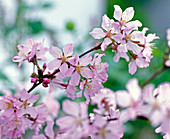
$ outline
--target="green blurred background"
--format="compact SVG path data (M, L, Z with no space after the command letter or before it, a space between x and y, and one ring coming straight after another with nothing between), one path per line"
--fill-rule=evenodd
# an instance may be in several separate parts
M45 37L48 45L53 45L61 47L70 41L74 43L76 53L81 53L90 48L98 41L93 39L88 33L95 27L100 27L102 16L105 12L111 19L113 16L113 5L119 5L124 10L130 6L134 7L135 13L134 21L136 19L141 21L144 27L148 27L149 29L148 33L156 33L161 39L155 41L156 47L153 52L154 57L151 62L149 67L145 69L138 69L137 73L132 76L128 73L128 63L122 59L116 64L113 60L114 53L106 50L106 56L102 59L109 63L108 81L103 85L115 91L119 89L125 89L125 85L128 80L134 77L138 79L140 84L150 77L155 72L162 67L162 64L164 52L167 47L166 36L166 30L170 25L170 7L169 9L170 1L168 0L94 0L93 2L89 0L68 0L61 1L57 0L38 0L31 3L25 0L13 0L8 8L6 3L2 0L0 0L0 55L0 92L4 89L9 89L15 93L17 82L28 82L32 67L28 71L28 66L22 66L21 69L17 69L17 63L13 63L11 59L17 54L17 50L16 46L21 43L25 44L25 41L30 37L42 40ZM154 133L154 130L147 121L139 120L135 121L126 122L126 131L123 139L156 139L163 138L159 135ZM170 70L168 69L151 82L156 86L161 83L166 81L170 82ZM53 15L48 17L48 14L52 11L58 11L56 10L61 9ZM57 20L57 17L63 17L67 17L63 21ZM69 6L75 10L75 14L68 8ZM48 21L52 22L54 26L50 26L47 22ZM67 97L62 97L59 101L61 102ZM39 18L41 14L47 18ZM83 24L85 19L88 20L86 24ZM80 102L81 99L75 100ZM13 10L11 12L10 6ZM76 20L77 17L80 20ZM19 76L24 74L24 76Z

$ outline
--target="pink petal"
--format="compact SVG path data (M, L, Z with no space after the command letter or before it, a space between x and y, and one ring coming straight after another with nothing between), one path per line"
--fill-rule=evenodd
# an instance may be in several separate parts
M126 87L130 94L133 100L136 101L140 99L141 93L141 89L139 85L138 84L138 80L135 78L133 78L127 82Z
M72 55L73 53L73 44L71 43L68 44L63 47L64 56L67 57Z
M137 55L141 52L143 48L138 46L138 45L129 41L127 44L127 46L128 50L132 50L134 54L138 54Z
M54 121L50 120L51 121L47 121L47 125L44 131L45 131L45 134L50 138L54 138L54 133L53 129Z
M55 58L58 58L62 56L62 52L59 48L54 46L50 46L49 51L51 55Z
M80 72L83 77L88 78L93 78L93 74L94 75L91 70L87 67L84 67L80 69Z
M34 139L48 139L42 134L38 135L35 135L31 138Z
M48 63L48 69L50 70L54 70L59 68L61 64L62 61L57 59L55 59L51 61Z
M105 34L101 28L94 28L92 32L89 33L96 39L101 39L105 37L106 36L106 32Z
M126 93L128 92L121 90L123 91L118 91L116 92L116 96L117 104L121 107L126 108L126 107L130 106L132 100L130 95L128 94L130 93Z
M90 64L91 60L92 62L92 56L91 58L90 54L87 54L86 56L80 59L79 64L79 65L84 66L88 66L86 65Z
M107 37L106 37L103 42L101 46L101 50L104 51L107 47L108 45L112 43L111 39Z
M71 77L70 84L74 86L77 86L79 83L80 79L80 75L76 70L72 75Z
M74 119L75 120L73 117L69 116L64 116L56 120L56 124L59 125L60 129L68 129L72 127L74 123Z
M129 64L128 66L129 68L129 73L133 75L136 71L137 69L137 67L136 62L132 60Z
M114 10L115 8L114 12L114 15L113 16L116 20L120 21L121 19L122 14L122 10L119 5L114 5Z
M36 102L39 98L39 94L35 94L37 95L31 95L31 96L27 101L27 102L32 104Z
M69 100L65 100L63 103L63 111L68 114L76 117L79 117L79 105L78 104L74 102Z
M125 20L126 22L131 20L132 19L134 15L134 11L133 7L130 7L126 9L125 10L122 15L122 20Z
M145 66L145 68L149 66L149 63L146 62L145 59L139 57L139 58L136 59L136 65L141 68L144 68Z
M110 19L107 17L106 13L102 18L102 28L106 30L107 31L111 30L110 29Z
M167 60L165 63L166 66L169 67L170 67L170 60Z

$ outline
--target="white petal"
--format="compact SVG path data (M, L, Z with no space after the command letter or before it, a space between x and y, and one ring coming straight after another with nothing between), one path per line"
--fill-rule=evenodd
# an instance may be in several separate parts
M122 14L122 10L119 5L114 5L114 10L115 8L114 12L114 15L113 16L116 20L120 21L121 19Z

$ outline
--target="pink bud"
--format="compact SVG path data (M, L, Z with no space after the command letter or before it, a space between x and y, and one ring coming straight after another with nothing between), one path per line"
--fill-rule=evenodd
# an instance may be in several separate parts
M42 87L48 87L48 83L47 85L44 81L42 85L44 86Z
M37 79L38 78L32 78L31 81L31 83L36 83Z
M50 83L50 79L46 78L42 79L44 80L44 83L49 84Z
M46 63L44 63L43 66L43 70L45 71L47 67Z

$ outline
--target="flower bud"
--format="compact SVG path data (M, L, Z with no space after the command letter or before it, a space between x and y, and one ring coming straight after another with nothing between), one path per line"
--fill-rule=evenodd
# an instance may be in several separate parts
M38 78L32 78L31 81L31 83L36 83L37 79Z
M44 82L42 83L43 87L49 87L47 86L49 85Z
M46 63L44 63L43 66L43 70L45 71L47 67Z
M49 84L50 83L50 79L46 78L42 79L44 80L44 83Z

